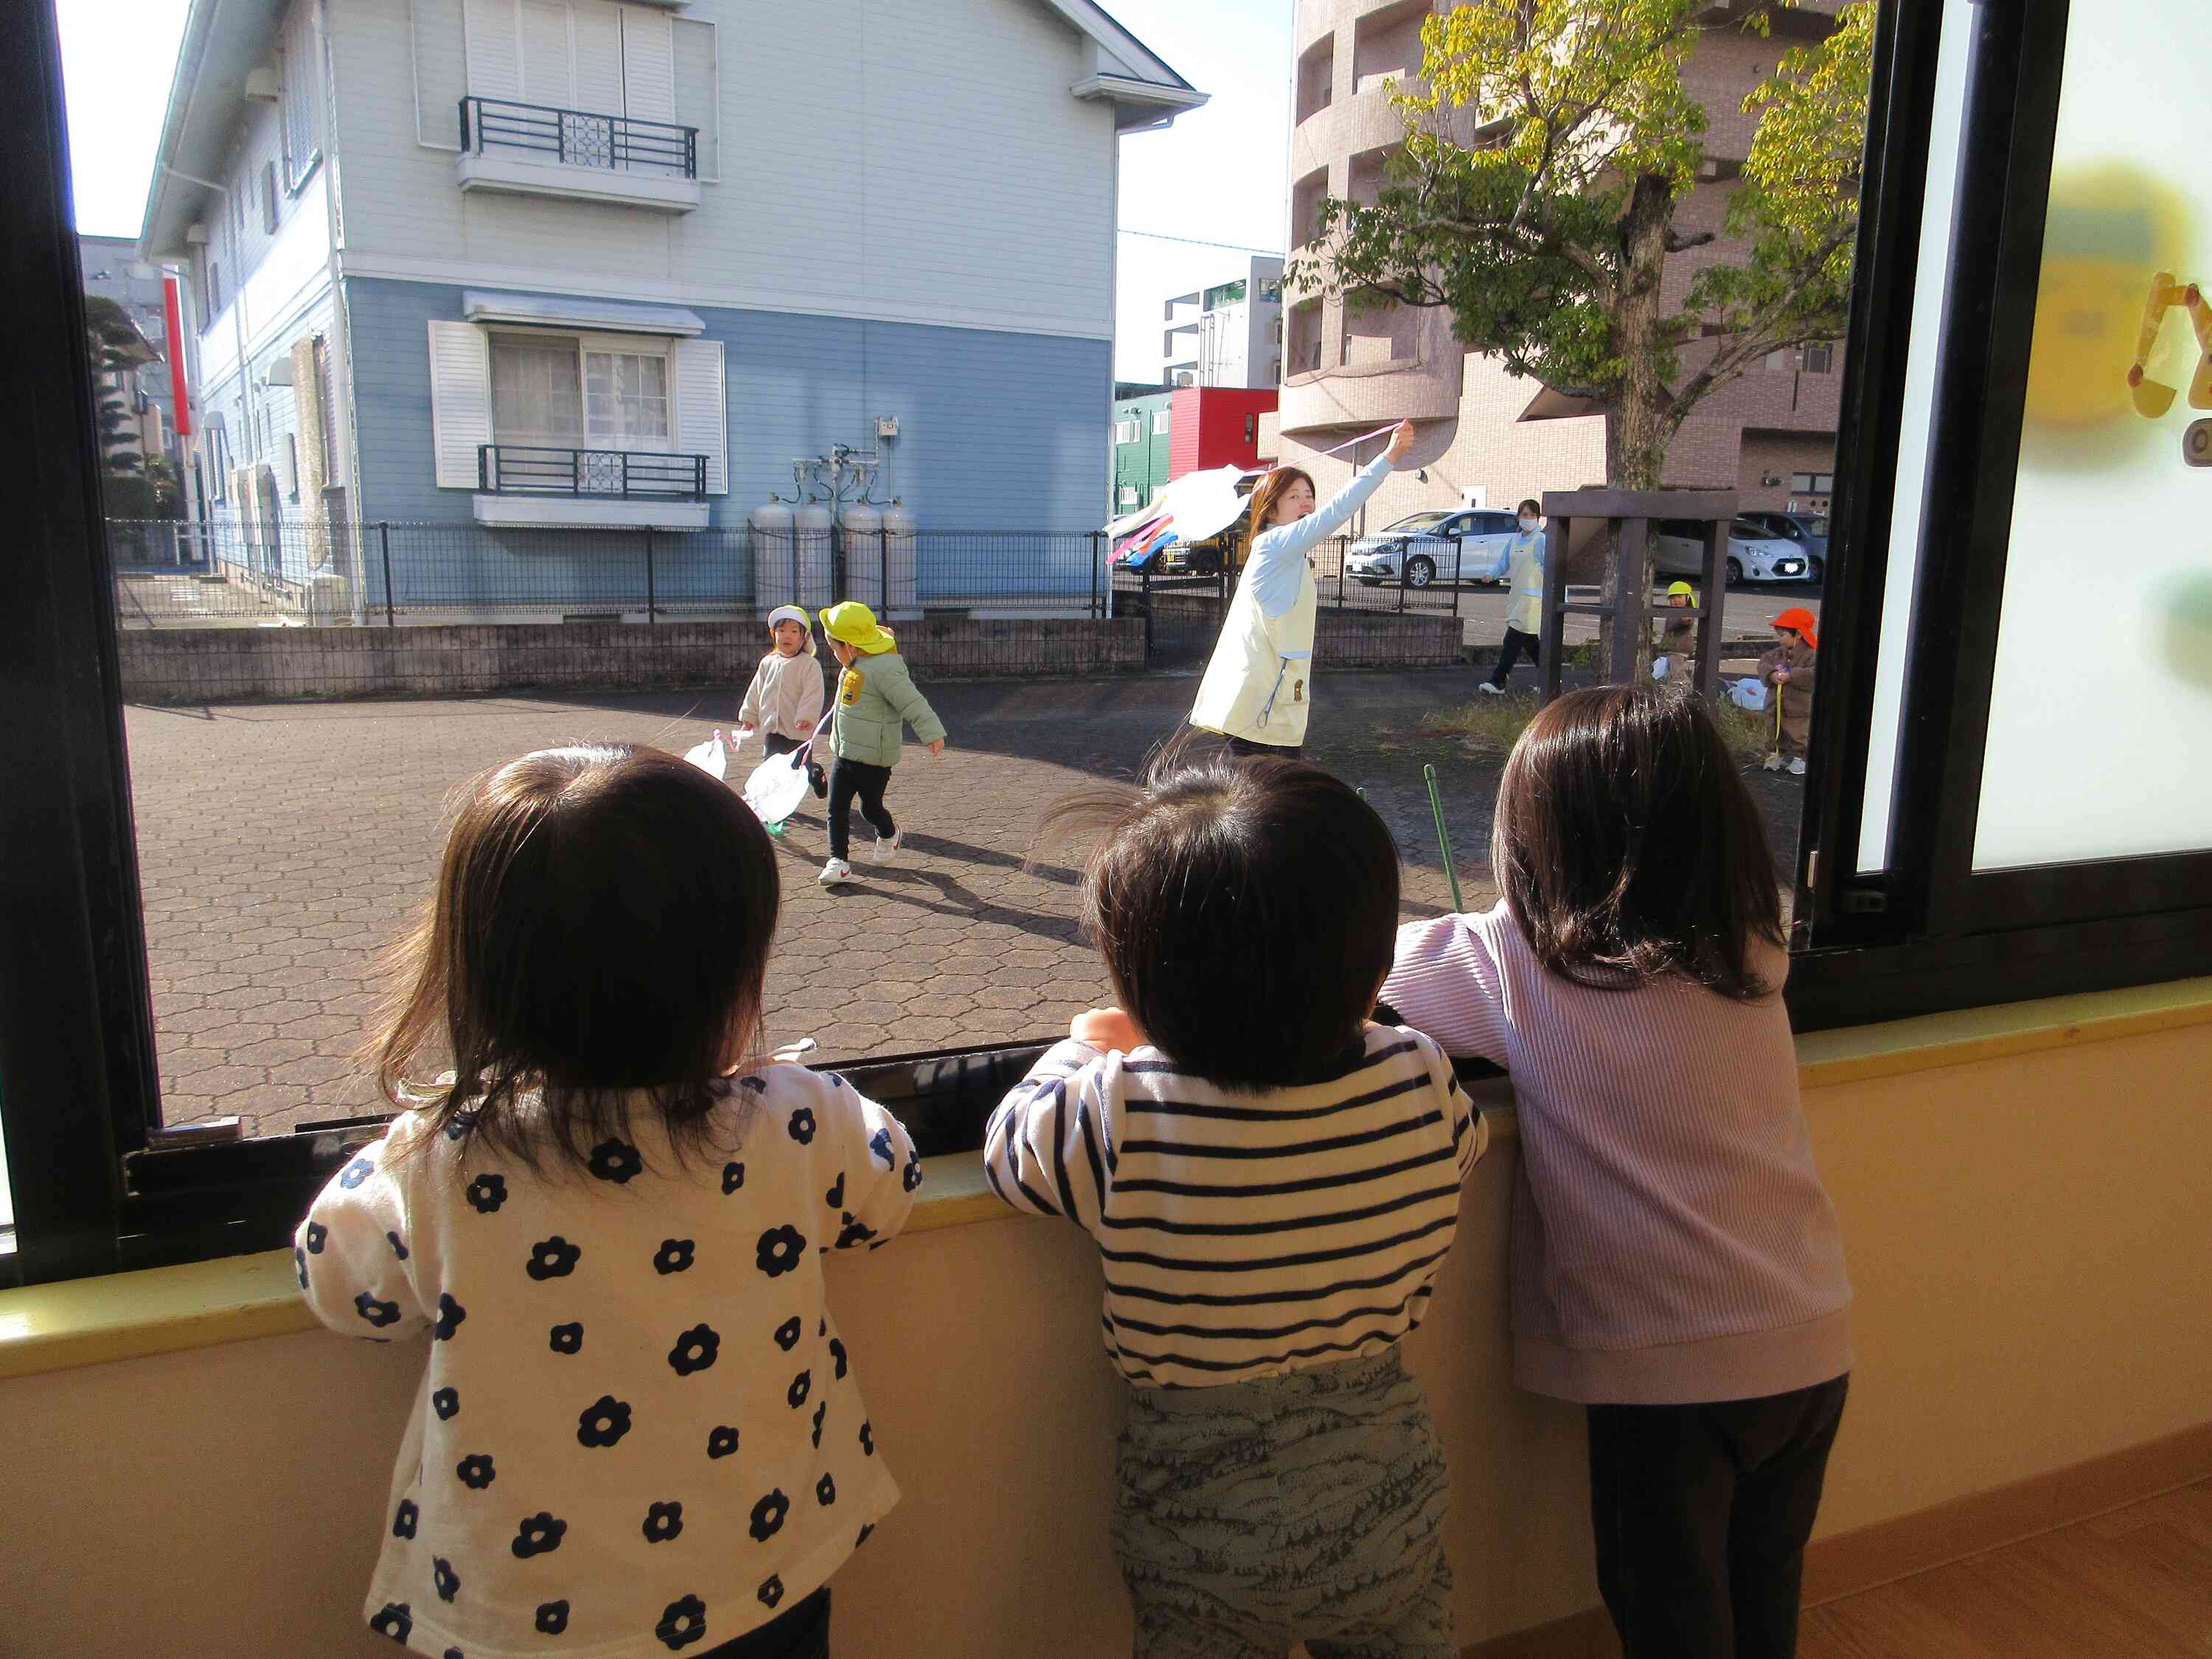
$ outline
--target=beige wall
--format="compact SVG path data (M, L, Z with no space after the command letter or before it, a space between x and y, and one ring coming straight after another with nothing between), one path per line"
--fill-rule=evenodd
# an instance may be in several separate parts
M2201 1197L2212 1153L2212 1025L1818 1090L1808 1100L1821 1164L1843 1216L1857 1297L1858 1370L1820 1530L1845 1530L2149 1440L2212 1417L2212 1209ZM392 1447L420 1371L419 1349L371 1347L314 1334L263 1340L0 1383L14 1525L0 1564L0 1653L49 1659L157 1652L174 1659L388 1655L358 1627L356 1609L381 1530ZM1011 1218L911 1236L887 1251L832 1265L832 1293L905 1500L837 1585L839 1650L923 1659L1126 1653L1127 1620L1106 1546L1105 1512L1117 1391L1098 1348L1096 1263L1089 1242L1062 1224ZM1409 1346L1446 1435L1454 1472L1461 1638L1468 1643L1593 1606L1577 1414L1508 1387L1502 1266L1510 1146L1476 1172L1429 1324Z

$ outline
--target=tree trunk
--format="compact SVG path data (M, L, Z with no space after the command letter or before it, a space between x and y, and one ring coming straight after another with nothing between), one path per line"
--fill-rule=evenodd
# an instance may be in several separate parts
M1619 400L1605 412L1609 483L1616 487L1643 491L1661 489L1667 449L1680 422L1657 362L1666 239L1674 204L1666 180L1648 174L1635 179L1620 225L1621 258L1617 292L1615 348L1626 368ZM1638 682L1647 678L1653 653L1650 626L1644 614L1656 576L1656 527L1646 541L1643 585L1636 594L1618 595L1618 537L1609 534L1604 581L1607 597L1632 613L1628 665Z

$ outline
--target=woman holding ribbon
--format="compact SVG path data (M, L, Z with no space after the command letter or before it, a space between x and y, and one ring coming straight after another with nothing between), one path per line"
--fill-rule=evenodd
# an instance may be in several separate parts
M1189 717L1192 726L1223 734L1232 754L1296 757L1302 753L1308 714L1318 592L1306 556L1312 548L1340 529L1412 448L1413 428L1405 421L1395 427L1387 449L1317 510L1312 478L1297 468L1276 468L1263 477L1251 496L1252 547Z

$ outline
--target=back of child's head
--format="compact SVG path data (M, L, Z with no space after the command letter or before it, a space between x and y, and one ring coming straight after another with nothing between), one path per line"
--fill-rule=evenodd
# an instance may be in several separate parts
M736 793L701 769L650 747L595 744L538 751L489 771L473 784L453 824L429 909L394 958L404 989L378 1046L379 1082L395 1104L421 1104L438 1127L477 1137L536 1167L544 1153L580 1166L595 1144L624 1127L642 1097L653 1103L680 1152L721 1099L720 1078L759 1043L764 976L780 901L775 856L764 829ZM453 1066L453 1084L428 1092L408 1078L435 1060Z
M1682 975L1730 997L1752 1000L1774 990L1753 964L1759 945L1784 943L1775 868L1759 816L1719 729L1701 700L1685 689L1639 685L1601 687L1567 694L1542 708L1522 735L1508 761L1497 797L1491 858L1498 885L1539 959L1549 971L1593 988L1634 989L1662 975Z
M1183 1068L1223 1087L1285 1087L1323 1078L1358 1040L1393 954L1399 896L1398 854L1387 826L1349 787L1314 767L1281 759L1176 768L1137 790L1085 792L1048 812L1047 824L1083 822L1106 832L1090 860L1084 885L1084 921L1103 957L1120 1001L1152 1043Z

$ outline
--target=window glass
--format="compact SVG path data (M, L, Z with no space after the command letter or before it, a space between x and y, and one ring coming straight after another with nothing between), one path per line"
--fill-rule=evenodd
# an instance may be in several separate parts
M1449 515L1440 512L1427 512L1414 514L1395 522L1387 527L1389 532L1411 532L1434 530Z
M2070 12L1977 825L1973 866L1981 870L2199 849L2212 844L2212 569L2204 529L2212 468L2212 308L2194 285L2212 283L2212 175L2202 165L2202 65L2212 57L2212 15L2196 0L2141 0L2129 6L2075 7Z
M1155 413L1152 418L1152 430L1154 436L1167 434L1170 429L1171 419L1170 411L1161 410Z
M587 350L584 366L586 434L595 441L607 441L621 447L651 440L665 440L669 436L666 359L661 356Z
M538 340L522 337L495 336L490 344L495 432L502 441L579 437L584 432L578 351L573 342Z

